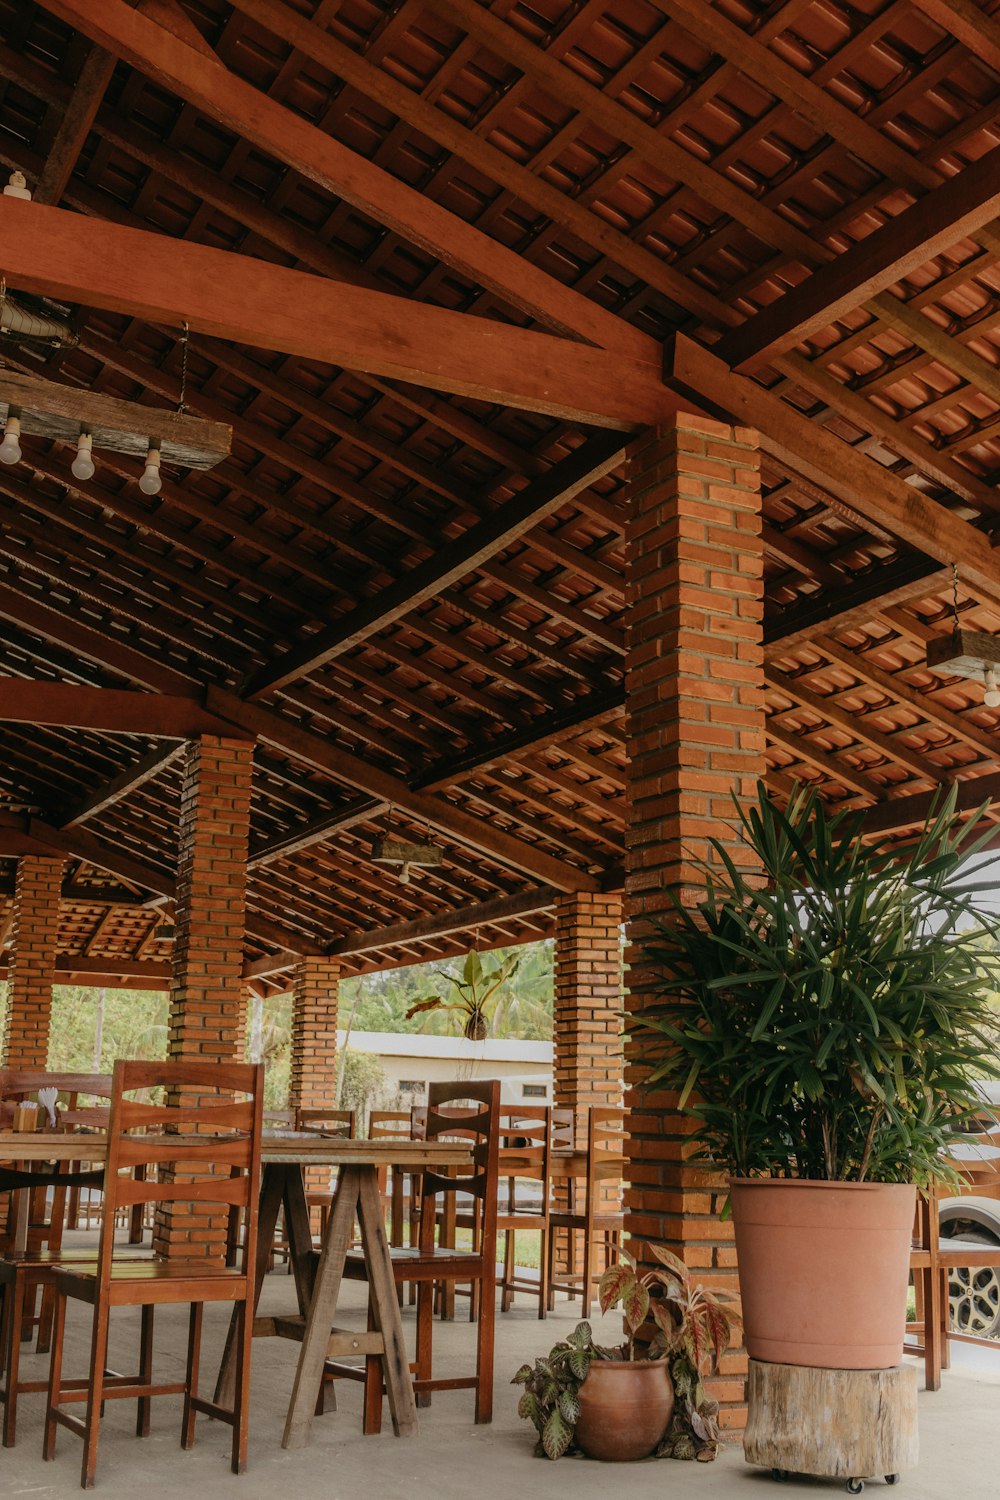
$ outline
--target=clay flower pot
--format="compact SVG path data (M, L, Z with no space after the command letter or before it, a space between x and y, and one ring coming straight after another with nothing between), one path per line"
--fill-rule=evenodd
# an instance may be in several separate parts
M900 1364L905 1331L908 1276L916 1190L912 1185L776 1179L735 1179L730 1184L747 1352L758 1361L835 1369L886 1369Z
M674 1393L666 1360L619 1361L594 1360L578 1393L580 1415L575 1428L575 1439L587 1457L607 1461L633 1461L648 1457L664 1437L674 1409Z

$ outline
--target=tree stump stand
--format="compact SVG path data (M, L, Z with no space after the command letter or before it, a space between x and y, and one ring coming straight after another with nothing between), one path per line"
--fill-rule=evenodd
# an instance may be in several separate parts
M903 1472L915 1466L918 1458L916 1368L907 1364L883 1370L841 1370L749 1361L748 1421L743 1443L747 1463L771 1468L777 1480L794 1473L847 1480L848 1493L860 1494L865 1476L881 1476L892 1485Z

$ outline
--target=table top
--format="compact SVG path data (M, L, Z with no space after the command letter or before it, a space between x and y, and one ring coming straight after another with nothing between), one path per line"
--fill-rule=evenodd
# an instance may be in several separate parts
M386 1139L371 1141L310 1133L284 1132L265 1134L262 1141L262 1159L265 1164L301 1165L408 1166L412 1168L468 1165L472 1158L471 1145L459 1142L431 1142ZM20 1133L1 1131L0 1136L0 1161L30 1162L77 1161L100 1163L107 1158L106 1138L102 1133L61 1135L54 1133ZM161 1142L176 1144L176 1136L143 1137L151 1146Z

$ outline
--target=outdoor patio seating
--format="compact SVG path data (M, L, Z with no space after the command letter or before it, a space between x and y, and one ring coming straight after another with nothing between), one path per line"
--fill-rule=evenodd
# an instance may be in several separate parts
M392 1272L397 1285L409 1282L417 1285L417 1321L414 1389L418 1404L428 1404L433 1390L474 1389L476 1422L490 1422L493 1404L493 1331L495 1314L496 1230L499 1142L499 1082L430 1083L423 1137L428 1143L452 1139L473 1145L471 1170L422 1172L419 1244L390 1249ZM434 1287L457 1282L472 1287L476 1334L475 1375L459 1377L433 1376ZM438 1240L438 1200L453 1200L459 1193L476 1204L477 1224L469 1250ZM330 1367L335 1374L365 1381L365 1431L380 1430L383 1387L380 1363L368 1357L363 1373L340 1364ZM369 1279L365 1258L355 1250L346 1259L345 1274L351 1280Z
M43 1456L52 1458L59 1425L83 1438L82 1486L91 1488L96 1473L99 1426L104 1401L114 1398L138 1400L137 1435L148 1436L152 1396L183 1393L182 1447L193 1445L196 1414L204 1413L232 1425L232 1470L240 1474L246 1466L251 1336L249 1303L256 1252L257 1193L260 1174L263 1068L253 1065L186 1062L160 1063L118 1062L114 1072L105 1175L105 1212L96 1264L61 1268L55 1274L56 1303ZM114 1218L117 1207L150 1202L172 1214L181 1203L191 1205L204 1238L192 1234L188 1257L118 1259L114 1244ZM203 1304L214 1301L234 1304L236 1335L234 1398L230 1409L198 1394ZM156 1383L153 1378L153 1314L157 1304L190 1304L186 1374L181 1382ZM107 1351L111 1310L125 1305L142 1308L138 1373L126 1376L107 1372ZM93 1307L90 1371L86 1379L64 1380L62 1369L67 1298L79 1300ZM245 1210L246 1224L240 1264L236 1269L206 1257L206 1238L212 1237L211 1210L227 1212L234 1205ZM125 1097L136 1091L163 1088L168 1099L163 1105L141 1103ZM155 1179L138 1178L134 1170L139 1163L158 1168ZM82 1420L68 1406L83 1401L87 1406Z

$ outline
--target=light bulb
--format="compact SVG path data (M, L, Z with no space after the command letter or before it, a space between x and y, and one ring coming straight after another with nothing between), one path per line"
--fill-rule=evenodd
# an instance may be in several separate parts
M27 201L31 201L32 196L26 185L26 179L20 171L11 172L7 185L3 189L3 195L12 197Z
M1000 689L997 682L996 670L990 665L984 672L984 681L986 690L984 696L984 705L991 708L1000 708Z
M403 885L408 885L411 881L410 867L408 863L404 863L399 876L399 883Z
M3 440L0 444L0 461L9 464L17 463L23 457L19 441L20 420L17 416L9 415L6 421Z
M95 468L92 456L92 436L87 433L81 433L78 439L77 452L71 467L71 471L74 477L82 481L89 480L94 476Z
M143 474L139 481L139 488L144 494L154 495L160 492L162 486L159 469L160 463L160 453L159 448L151 444L148 450Z

